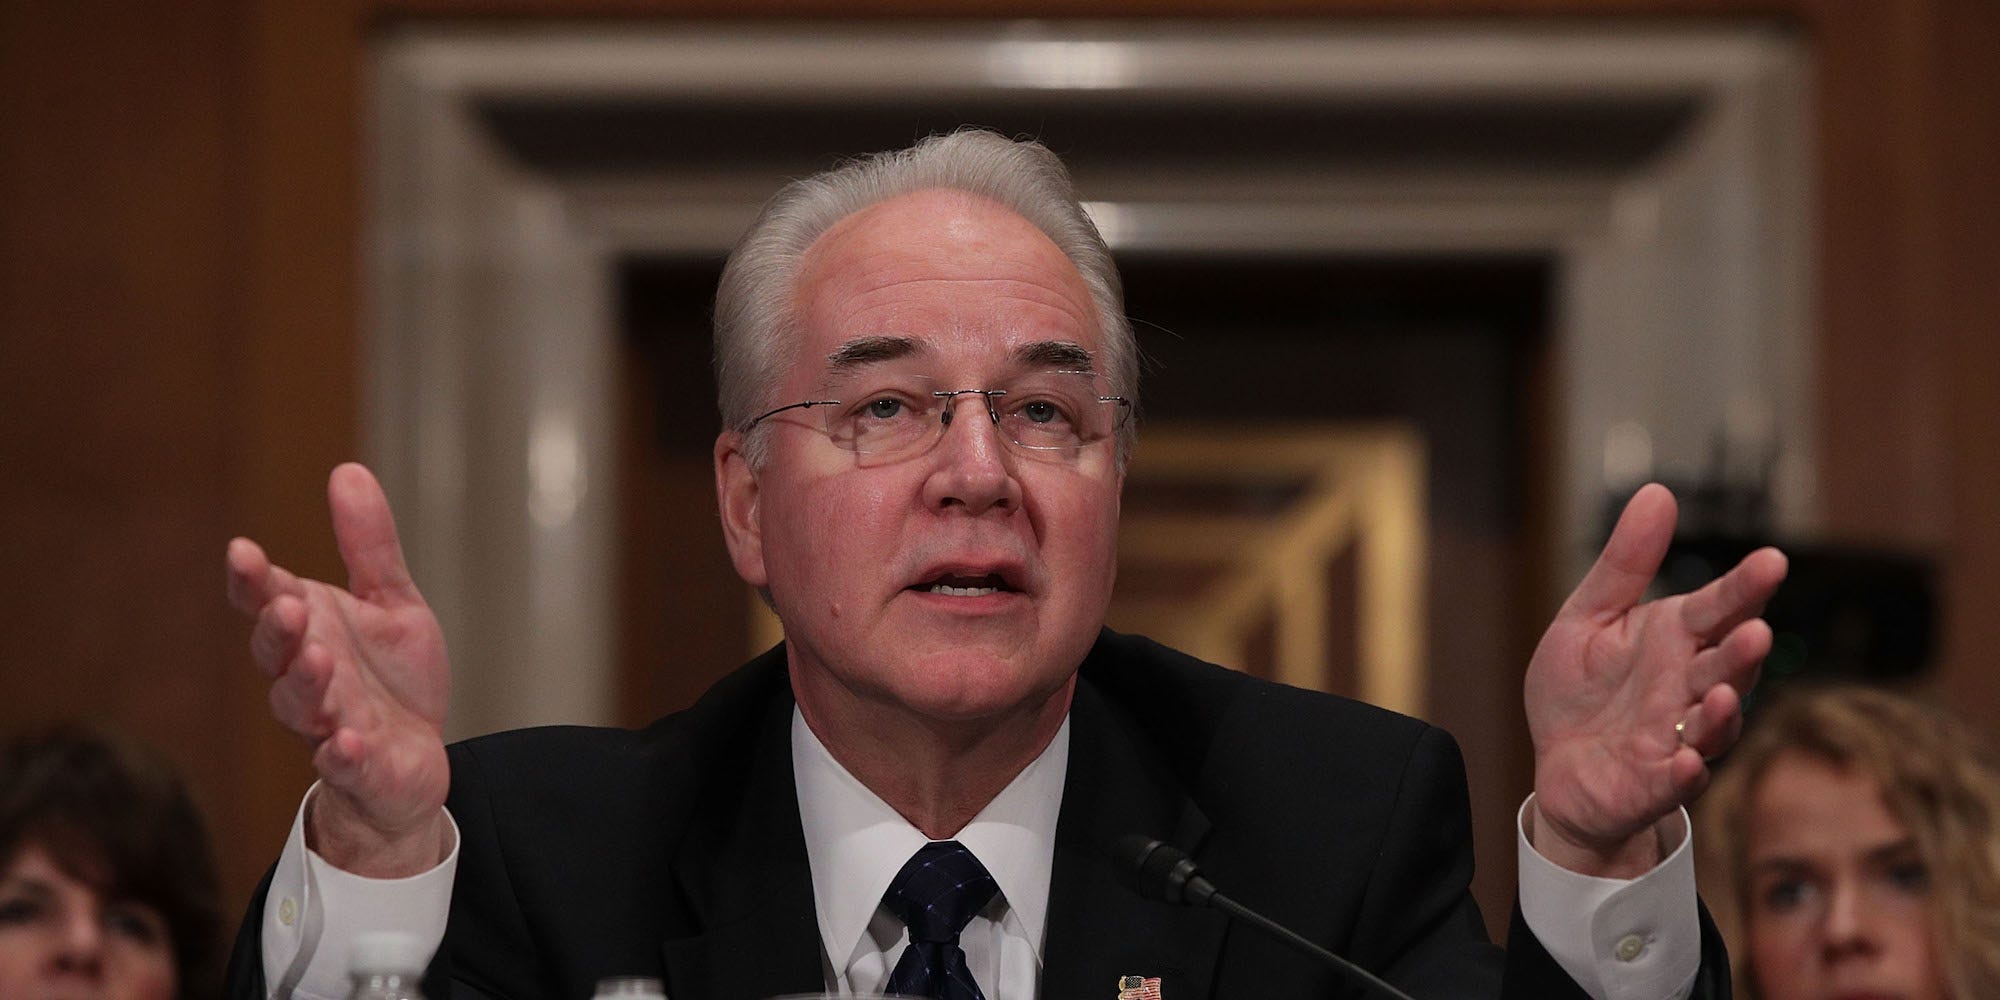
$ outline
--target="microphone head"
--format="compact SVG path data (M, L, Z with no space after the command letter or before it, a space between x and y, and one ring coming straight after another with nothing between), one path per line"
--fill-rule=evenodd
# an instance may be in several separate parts
M1145 898L1177 904L1189 901L1186 889L1191 878L1200 879L1190 856L1177 848L1141 834L1128 834L1117 839L1115 851L1119 871L1126 885Z

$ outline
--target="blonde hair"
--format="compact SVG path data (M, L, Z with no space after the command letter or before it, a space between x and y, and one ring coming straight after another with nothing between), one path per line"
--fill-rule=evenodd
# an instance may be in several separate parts
M1698 847L1705 884L1723 889L1709 894L1719 927L1739 949L1736 986L1741 996L1759 997L1749 963L1740 951L1747 939L1749 805L1764 774L1781 754L1796 751L1872 777L1881 789L1884 806L1909 831L1931 875L1929 905L1937 940L1934 946L1954 997L2000 997L2000 767L1968 726L1939 709L1905 696L1878 689L1842 685L1788 693L1755 717L1747 736L1723 765L1701 805Z

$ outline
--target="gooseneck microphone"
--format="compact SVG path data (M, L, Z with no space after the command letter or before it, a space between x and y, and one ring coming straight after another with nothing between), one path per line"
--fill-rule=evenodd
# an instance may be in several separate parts
M1201 875L1188 853L1143 835L1131 834L1120 838L1115 849L1131 886L1143 896L1175 904L1215 908L1262 930L1329 965L1345 977L1384 997L1408 1000L1412 998L1361 967L1218 892L1213 883Z

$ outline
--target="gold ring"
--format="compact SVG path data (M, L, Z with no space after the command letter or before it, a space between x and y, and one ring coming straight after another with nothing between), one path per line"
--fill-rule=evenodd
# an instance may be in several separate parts
M1674 729L1677 739L1682 745L1686 745L1685 731L1687 723L1684 719L1675 724Z

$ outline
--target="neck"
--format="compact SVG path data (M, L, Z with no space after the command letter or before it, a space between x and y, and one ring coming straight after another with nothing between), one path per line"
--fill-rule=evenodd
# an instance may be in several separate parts
M808 682L793 670L794 688L803 719L837 762L932 841L953 838L1023 770L1046 750L1067 714L1076 683L1073 675L1045 699L996 716L969 719L941 719L922 715L900 704L858 697L846 690L830 692Z

